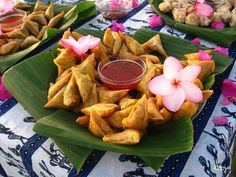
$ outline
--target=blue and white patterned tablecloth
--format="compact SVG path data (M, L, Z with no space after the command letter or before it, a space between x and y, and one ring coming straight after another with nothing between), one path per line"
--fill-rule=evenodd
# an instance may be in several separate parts
M40 135L32 131L35 121L14 98L0 102L0 176L17 177L76 177L82 177L86 176L95 177L182 177L224 177L229 175L233 148L233 142L236 131L236 102L226 107L220 104L222 97L220 88L223 79L227 78L236 81L236 64L235 64L223 74L217 77L214 87L215 93L209 100L199 115L193 119L194 133L194 147L192 151L185 153L171 156L166 159L162 167L157 171L155 171L144 163L139 157L123 154L95 150L88 158L80 172L77 172L69 160L51 139ZM132 34L141 27L149 28L148 21L153 12L147 1L140 1L140 5L138 9L134 9L124 18L117 22L124 24L126 33ZM111 21L106 20L99 13L97 16L83 24L79 24L80 28L86 28L102 30L111 25ZM190 40L194 37L177 31L167 26L163 26L152 29ZM223 126L215 126L211 121L214 116L222 116L228 116L229 121L227 125ZM230 47L230 56L236 58L236 44ZM75 0L55 0L52 2L61 3L67 3L72 4L76 2ZM202 40L201 44L214 48L217 45Z

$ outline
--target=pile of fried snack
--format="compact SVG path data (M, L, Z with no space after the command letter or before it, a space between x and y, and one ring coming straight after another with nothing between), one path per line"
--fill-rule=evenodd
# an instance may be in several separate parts
M102 138L106 142L118 144L125 144L127 145L139 143L142 136L149 125L154 125L163 124L169 121L185 117L192 117L198 111L200 104L185 101L179 110L174 113L167 110L163 105L162 98L151 94L148 88L149 81L154 77L163 73L163 66L157 56L150 54L153 52L157 52L165 57L168 56L162 45L161 39L159 34L154 36L144 44L142 44L126 34L114 32L113 33L108 27L99 46L86 53L86 59L82 60L70 49L63 48L59 42L58 54L54 61L58 68L58 76L55 82L50 84L48 95L48 101L44 107L47 108L60 108L74 111L80 113L76 123L87 127L94 135ZM147 70L144 76L136 89L138 93L134 97L129 93L133 93L127 89L123 90L110 90L103 85L98 76L96 68L98 63L111 55L120 55L131 60L135 60L138 56L146 62ZM203 90L203 89L202 80L206 79L215 69L215 65L214 61L200 61L196 52L185 56L186 60L181 62L183 66L191 65L195 64L201 66L202 70L198 78L193 82L203 91L204 101L211 96L213 90ZM63 39L73 36L77 40L80 36L80 34L67 30L64 34Z
M54 6L52 3L49 5L44 4L40 1L36 1L36 3L34 7L33 8L31 4L20 2L15 5L15 10L17 11L21 10L27 12L27 15L23 22L23 24L21 28L5 33L3 33L0 37L0 55L6 55L14 53L22 50L27 48L40 41L43 37L48 28L56 28L58 25L60 21L64 16L64 11L60 12L59 14L55 14L54 11Z
M166 13L170 13L172 14L175 21L181 23L185 23L190 25L197 26L208 27L211 23L215 21L220 21L227 25L225 26L235 27L236 25L236 1L234 0L215 0L209 1L213 7L214 11L212 15L210 17L198 15L194 9L194 1L192 0L164 0L163 2L159 4L159 8L161 12Z

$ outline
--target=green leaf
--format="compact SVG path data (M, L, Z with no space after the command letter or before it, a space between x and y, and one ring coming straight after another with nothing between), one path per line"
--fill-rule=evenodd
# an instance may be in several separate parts
M159 169L162 165L164 161L167 157L150 157L140 156L140 158L141 158L151 167L156 171L160 170Z
M93 2L89 2L85 1L78 4L72 8L72 7L64 5L55 5L54 7L54 11L57 15L58 12L65 11L66 13L64 17L60 23L58 29L54 28L48 29L47 33L44 36L42 41L37 43L30 47L16 53L4 56L0 56L0 73L2 73L8 68L12 66L22 59L22 58L28 54L41 44L47 41L54 36L59 32L65 29L74 23L77 19L80 20L87 18L96 14L96 10L95 5Z
M206 79L203 83L204 88L205 90L209 90L215 82L215 74L212 74L207 78Z
M156 13L159 15L164 19L165 23L177 29L177 30L185 32L185 33L194 35L206 40L211 41L217 44L227 47L229 47L231 44L236 38L236 27L227 27L221 30L216 30L209 28L200 27L196 27L189 25L176 22L174 20L171 14L161 12L158 7L161 2L163 2L163 0L150 0L149 2Z

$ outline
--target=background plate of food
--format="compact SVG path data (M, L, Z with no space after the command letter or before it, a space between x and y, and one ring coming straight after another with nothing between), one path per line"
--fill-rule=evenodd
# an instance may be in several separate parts
M205 100L214 92L210 89L214 82L215 75L224 72L231 63L232 59L216 53L188 41L160 33L144 29L138 30L133 37L120 33L112 32L108 28L106 32L89 30L79 30L78 33L66 31L56 49L51 52L44 52L32 57L9 69L4 75L4 84L11 93L37 121L34 130L39 133L53 138L75 165L79 168L91 149L97 149L137 155L141 157L154 168L158 169L165 158L170 155L190 151L193 145L193 130L191 118L197 114ZM176 66L180 67L178 71L182 73L194 66L198 74L190 79L195 86L202 96L200 100L192 102L185 99L177 107L164 101L164 97L156 96L150 85L152 80L174 70ZM105 87L101 77L98 72L97 65L106 59L110 59L109 55L129 59L127 60L134 62L141 58L146 65L145 73L136 87L131 90L124 88L115 90L109 86ZM212 57L212 60L204 60L200 58L199 52Z
M227 0L217 1L203 1L199 2L190 0L192 1L160 0L149 0L149 2L156 13L161 16L164 20L166 24L186 33L194 35L207 40L213 42L222 46L229 47L236 38L236 5L234 1Z
M14 5L13 11L8 12L0 17L1 34L0 39L0 73L2 73L8 68L15 64L21 59L36 48L38 46L47 40L51 38L60 31L68 27L74 23L76 19L81 20L89 17L95 14L96 12L95 6L93 2L82 2L73 7L64 5L50 4L45 4L38 0L35 4L29 4L20 2Z

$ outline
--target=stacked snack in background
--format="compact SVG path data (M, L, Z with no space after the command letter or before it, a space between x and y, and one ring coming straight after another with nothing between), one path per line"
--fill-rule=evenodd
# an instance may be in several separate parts
M64 12L63 11L57 14L54 13L54 6L52 3L48 5L43 3L37 0L33 8L31 4L20 2L15 5L14 9L14 14L10 13L4 15L0 21L1 30L2 30L0 37L0 55L6 55L14 53L20 51L29 47L43 39L43 37L46 32L48 28L56 28L59 24L61 20L64 16ZM18 17L15 13L23 13L21 21L15 27L15 21L9 24L9 22L3 22L10 19Z
M214 26L219 24L227 26L234 27L236 26L236 5L235 1L231 0L222 0L204 1L181 0L164 0L163 2L159 4L159 8L161 12L165 13L169 13L172 14L175 21L180 23L184 23L195 26L199 26L206 27L210 26L214 28Z

